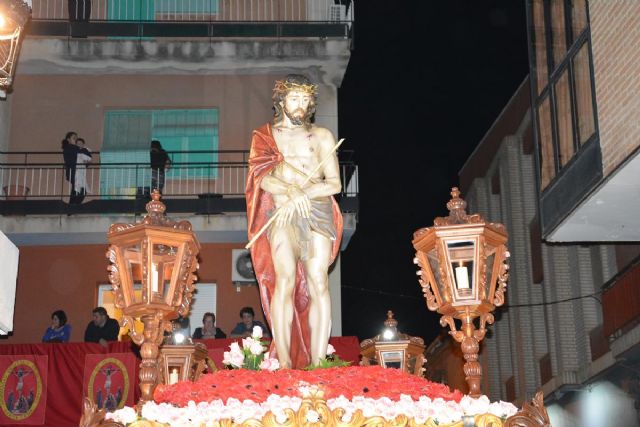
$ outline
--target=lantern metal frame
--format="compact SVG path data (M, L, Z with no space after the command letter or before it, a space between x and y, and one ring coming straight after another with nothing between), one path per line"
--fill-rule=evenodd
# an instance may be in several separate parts
M170 321L179 315L186 316L190 307L198 265L197 256L200 249L200 245L188 221L172 221L164 215L166 207L160 200L160 193L154 189L151 201L145 205L148 213L139 224L112 224L109 230L108 238L110 245L106 255L109 260L109 277L115 296L115 306L123 311L122 326L128 326L131 339L141 347L140 381L141 397L138 407L151 400L159 376L158 361L158 349L163 340L165 331L169 332L173 329ZM139 318L144 326L143 333L137 333L134 327L135 318ZM136 281L140 282L141 290L136 289Z
M207 367L206 360L208 353L206 346L200 342L195 344L177 345L163 345L160 349L160 355L161 365L159 381L165 384L170 384L171 373L175 368L178 372L178 379L181 381L196 381L203 373Z
M462 350L466 361L464 368L470 395L476 397L481 395L480 388L482 369L478 361L479 343L486 335L486 325L494 323L493 310L504 303L504 297L508 276L508 266L507 259L510 255L506 246L508 235L503 224L486 222L480 214L466 215L466 203L460 196L459 190L454 187L451 192L452 199L446 204L450 212L449 217L439 217L434 220L434 226L420 229L414 233L413 245L416 250L414 261L421 268L418 272L420 284L429 310L443 314L440 320L441 326L449 326L452 337L462 344ZM456 262L463 268L472 269L468 282L464 277L468 270L460 270L460 275L454 266ZM454 320L459 319L462 324L459 331ZM479 317L479 327L473 322ZM465 246L459 243L471 243Z

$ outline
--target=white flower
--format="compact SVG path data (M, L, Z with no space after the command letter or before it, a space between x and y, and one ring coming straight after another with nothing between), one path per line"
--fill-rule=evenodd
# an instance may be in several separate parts
M331 355L335 353L335 348L330 344L327 345L326 355Z
M487 396L483 395L478 398L473 398L467 395L466 395L460 400L460 405L465 415L475 415L484 414L488 412L490 404L490 401Z
M259 326L254 326L252 332L252 336L254 339L258 339L258 340L263 337L263 332L261 327Z
M250 348L253 344L256 341L251 337L247 337L242 339L242 348L245 349L250 349Z
M236 342L234 342L230 344L230 351L233 352L240 352L241 354L242 350L240 348L238 343Z
M279 362L277 359L273 358L266 358L260 363L259 368L263 370L274 371L280 368Z
M241 351L239 352L229 351L231 352L223 352L223 365L230 365L237 368L242 368L244 361L244 355Z
M135 410L131 407L127 407L123 407L123 408L110 413L108 411L105 418L108 420L111 419L122 424L126 425L133 422L137 420L138 416Z
M256 355L256 356L262 354L264 350L264 348L260 342L258 341L254 341L250 346L250 350L251 354Z
M513 415L518 411L517 407L509 402L500 401L498 402L494 402L489 405L488 413L490 413L499 417L507 418Z

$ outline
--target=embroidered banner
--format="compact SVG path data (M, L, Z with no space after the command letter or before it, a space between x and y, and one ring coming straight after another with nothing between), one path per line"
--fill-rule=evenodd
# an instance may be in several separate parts
M88 397L100 409L104 408L108 413L126 405L131 406L135 405L134 398L135 375L136 357L130 353L113 353L108 355L98 354L86 354L83 387L83 396Z
M2 355L0 359L0 395L2 399L0 403L0 425L14 424L40 425L44 424L46 411L48 356L22 355Z

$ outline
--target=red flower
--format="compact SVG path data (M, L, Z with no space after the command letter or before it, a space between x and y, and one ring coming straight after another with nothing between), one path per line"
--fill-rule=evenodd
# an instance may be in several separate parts
M182 382L169 386L159 385L154 392L154 400L158 403L166 402L179 406L186 406L190 400L197 402L204 401L208 402L220 399L226 402L230 397L242 400L250 399L256 402L264 402L271 393L282 396L299 396L299 387L304 383L317 386L323 390L327 400L342 395L351 400L354 396L363 396L373 398L387 397L393 400L398 400L401 394L409 395L416 401L421 396L426 396L432 399L439 398L459 402L463 394L457 390L451 391L447 385L432 382L396 369L385 369L378 366L370 367L346 367L319 369L308 371L284 369L273 372L244 370L223 370L205 375L194 383Z

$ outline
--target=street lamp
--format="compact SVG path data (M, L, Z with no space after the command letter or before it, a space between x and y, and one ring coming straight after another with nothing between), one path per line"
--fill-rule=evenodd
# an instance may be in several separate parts
M411 374L422 376L425 359L424 354L425 348L423 339L419 337L414 337L401 333L397 329L397 320L393 319L393 311L387 311L387 318L384 323L385 326L382 333L373 338L365 339L361 344L362 366L379 365L385 368L393 368L400 369Z
M4 99L13 82L13 78L24 31L24 28L31 14L31 6L22 0L4 0L0 2L0 98Z
M165 206L160 200L160 193L154 189L151 201L145 205L148 213L139 224L113 224L108 231L110 246L106 254L111 264L108 268L110 272L109 276L115 295L115 306L123 311L123 326L128 325L130 334L134 342L141 346L140 382L141 396L140 407L147 401L152 400L152 394L158 380L158 348L163 339L164 332L172 329L170 321L179 315L186 316L189 310L196 277L194 273L198 267L197 257L200 246L188 221L175 222L164 216ZM136 333L134 326L134 318L139 318L145 327L142 333Z
M486 325L493 323L493 310L504 303L504 294L508 277L508 265L506 261L509 255L506 245L508 237L505 227L501 224L486 222L479 214L467 215L465 210L466 204L457 188L453 188L451 192L452 199L446 205L450 212L448 217L439 217L434 220L434 226L417 230L414 234L413 245L417 252L414 261L420 268L417 274L429 309L443 315L440 320L441 326L450 326L450 333L456 341L460 342L465 360L464 371L469 387L469 394L475 398L481 395L480 387L482 371L478 358L479 344L486 334ZM457 329L454 318L462 321L461 330ZM479 318L479 329L474 324L475 318Z

